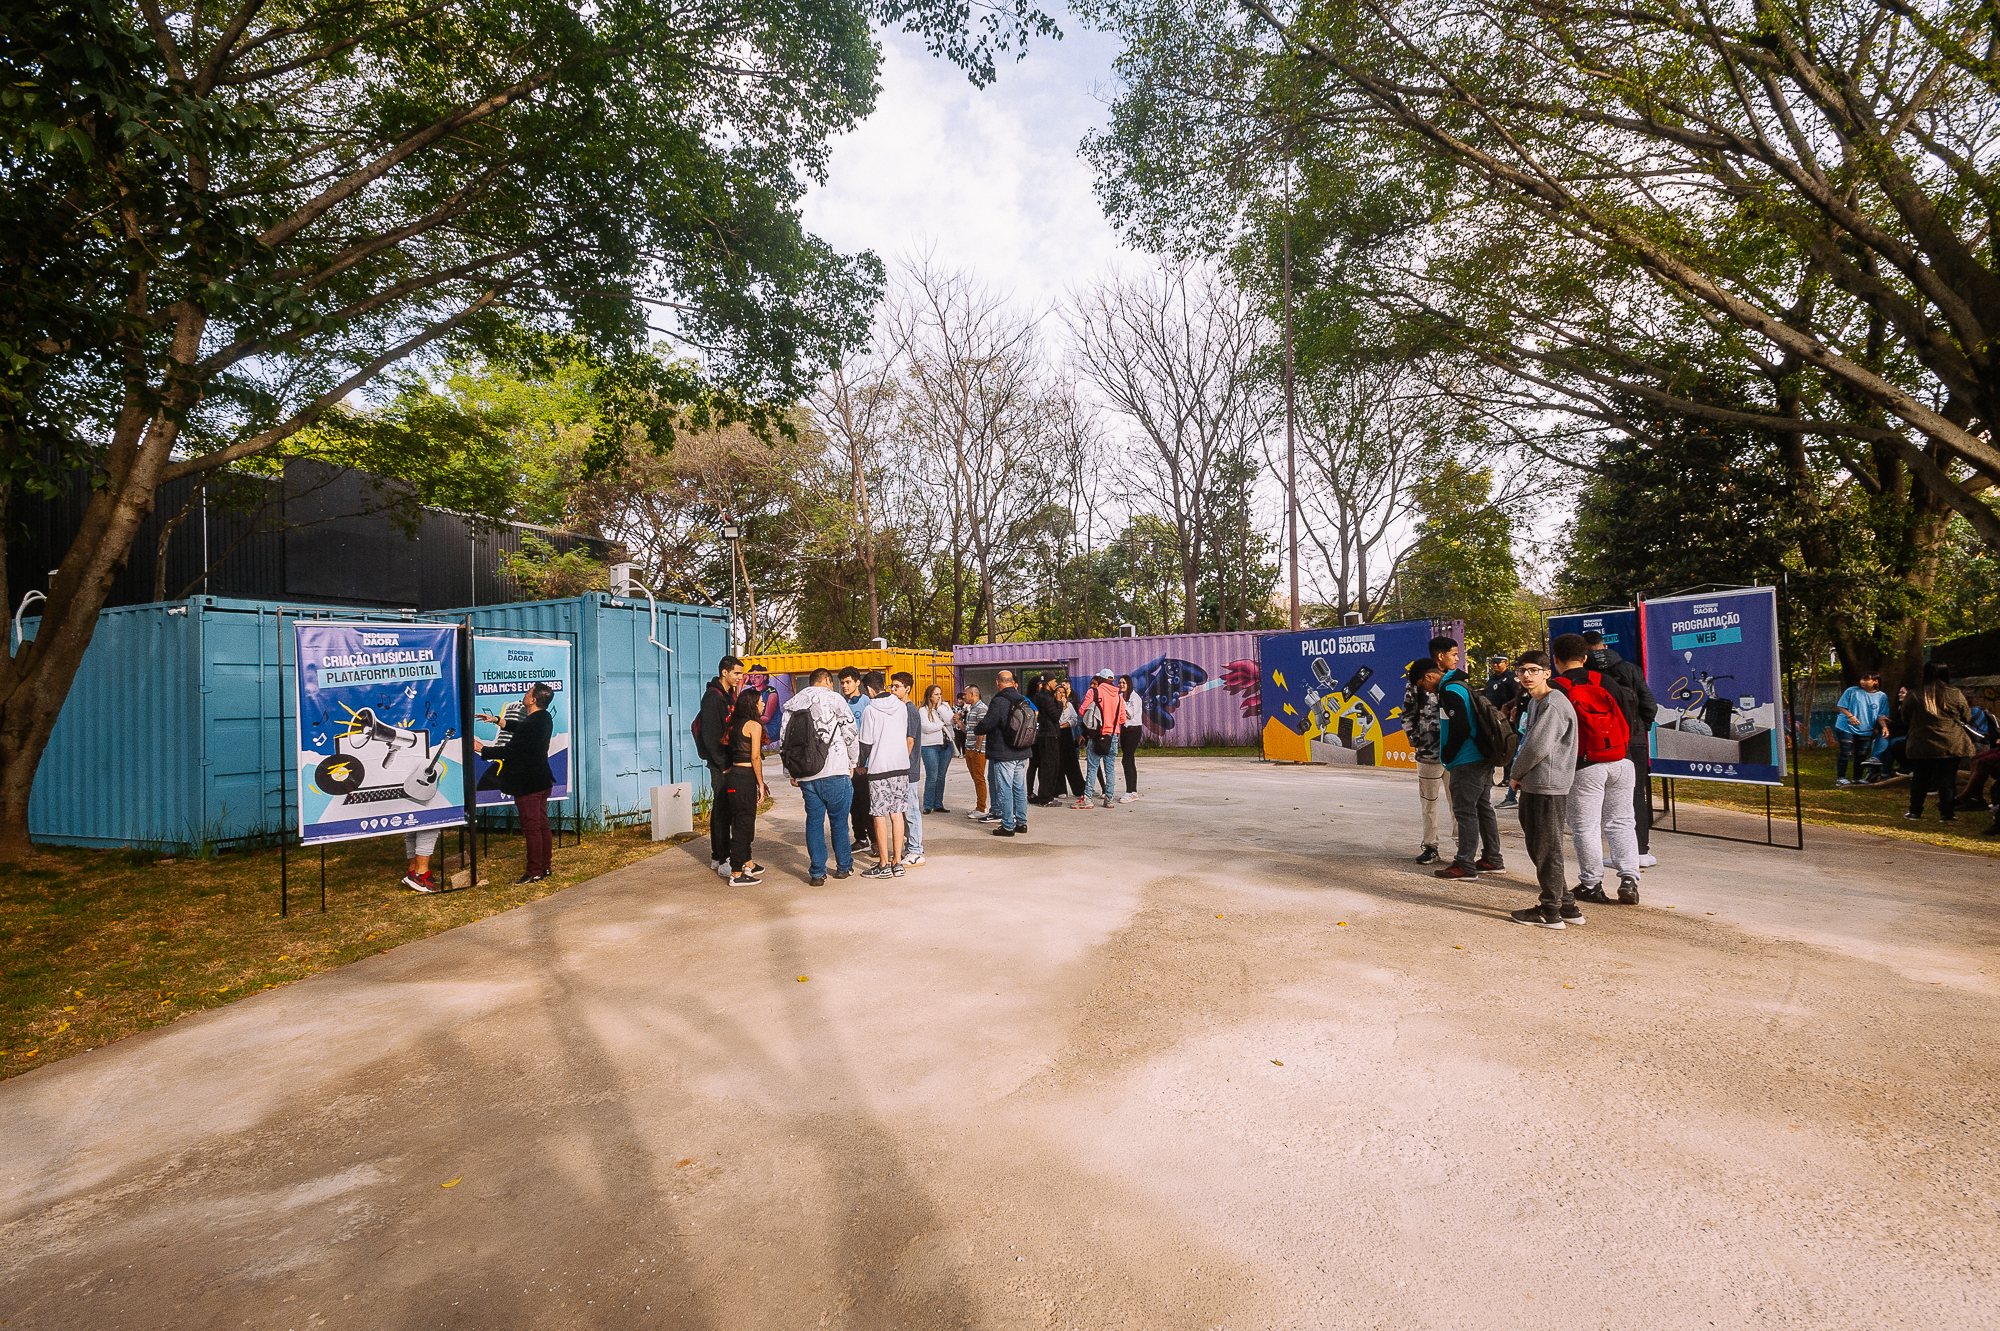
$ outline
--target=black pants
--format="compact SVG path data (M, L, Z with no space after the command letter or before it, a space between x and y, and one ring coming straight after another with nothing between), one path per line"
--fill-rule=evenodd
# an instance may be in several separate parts
M1574 904L1574 898L1564 870L1564 844L1567 827L1566 796L1523 792L1518 795L1519 821L1529 855L1535 867L1540 888L1540 903L1544 920L1559 918L1561 906Z
M1061 760L1060 731L1045 737L1038 737L1036 749L1037 803L1048 804L1060 799L1063 788L1063 774Z
M1642 855L1650 853L1650 831L1653 820L1650 780L1650 758L1647 744L1641 743L1627 750L1635 770L1634 798L1635 833L1639 851Z
M1137 791L1136 755L1144 728L1139 725L1127 725L1121 731L1121 751L1126 791L1129 793Z
M1085 792L1085 781L1081 767L1080 744L1071 730L1062 730L1059 737L1061 772L1063 780L1067 785L1072 796L1081 799ZM1062 784L1058 784L1058 795L1062 794Z
M731 854L731 833L734 809L725 794L727 769L710 768L712 794L710 814L711 832L711 859L718 862L727 861Z
M1920 815L1923 810L1926 794L1934 789L1938 795L1940 818L1947 820L1955 817L1957 777L1960 759L1952 757L1915 759L1909 760L1913 770L1909 810L1912 815Z
M755 773L747 767L731 767L725 775L723 789L730 812L730 834L729 857L732 870L739 873L751 862L758 803L758 787Z
M872 783L863 776L858 776L853 781L854 790L851 814L852 844L858 847L873 843L872 816L870 812L869 790Z

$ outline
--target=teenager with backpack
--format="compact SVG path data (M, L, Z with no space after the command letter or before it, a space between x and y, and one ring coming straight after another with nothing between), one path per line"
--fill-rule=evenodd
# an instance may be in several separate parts
M1587 667L1588 648L1580 634L1562 634L1551 645L1558 673L1551 682L1566 696L1577 716L1579 757L1568 800L1568 818L1578 861L1580 882L1573 896L1580 902L1612 904L1604 889L1604 846L1608 842L1611 863L1619 877L1618 904L1639 904L1639 859L1633 803L1635 768L1629 757L1630 729L1627 713L1636 711L1636 703L1619 682Z
M1503 724L1482 691L1472 685L1464 673L1451 666L1444 673L1439 691L1439 756L1447 770L1449 791L1458 841L1453 863L1434 873L1439 878L1476 881L1479 871L1500 871L1505 868L1493 798L1492 769L1499 763L1503 750Z
M1650 780L1650 733L1659 709L1657 700L1638 665L1623 658L1606 644L1600 630L1590 630L1581 634L1588 652L1587 664L1593 669L1623 687L1634 705L1626 713L1632 732L1627 754L1634 766L1634 803L1635 831L1641 868L1657 863L1650 851L1650 834L1653 813Z
M1079 712L1081 737L1088 765L1084 794L1077 807L1090 808L1091 792L1094 787L1102 807L1111 807L1114 776L1118 762L1120 737L1125 725L1125 704L1108 667L1097 671Z
M793 785L801 790L805 808L810 886L823 886L828 872L827 823L831 825L834 879L847 879L854 865L848 825L855 787L851 773L860 763L858 731L847 702L832 689L833 673L823 667L812 672L809 685L784 703L784 727L780 744L780 759Z
M1529 856L1535 866L1541 895L1536 906L1509 912L1514 921L1550 929L1561 929L1586 922L1564 873L1563 854L1567 795L1573 783L1578 751L1576 715L1565 694L1551 686L1552 671L1544 653L1533 651L1522 653L1514 669L1522 690L1524 729L1513 759L1509 785L1516 798L1521 827Z
M1010 837L1027 833L1025 769L1039 733L1039 713L1016 686L1013 673L1002 669L996 676L997 692L984 717L975 724L975 732L986 737L989 791L999 826L993 829L993 835Z

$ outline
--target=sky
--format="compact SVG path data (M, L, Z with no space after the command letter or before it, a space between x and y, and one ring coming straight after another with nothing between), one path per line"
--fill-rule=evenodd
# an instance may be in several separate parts
M883 34L882 90L872 117L833 145L828 183L810 193L803 210L807 229L846 253L871 248L889 265L929 247L944 266L964 269L1031 305L1045 306L1117 265L1134 262L1103 215L1092 190L1092 171L1077 152L1086 129L1104 124L1117 41L1064 16L1062 41L1034 41L1024 61L1002 64L997 81L979 90L958 69L924 51L921 42L898 33Z

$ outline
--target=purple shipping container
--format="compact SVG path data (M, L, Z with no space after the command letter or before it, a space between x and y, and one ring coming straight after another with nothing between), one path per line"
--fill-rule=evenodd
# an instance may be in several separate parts
M1193 747L1205 744L1253 746L1261 742L1259 640L1265 633L1243 632L959 645L952 650L956 687L976 686L990 699L997 670L1010 668L1022 683L1031 674L1063 673L1080 693L1098 669L1109 667L1116 675L1130 675L1143 701L1143 723L1148 739L1167 746Z

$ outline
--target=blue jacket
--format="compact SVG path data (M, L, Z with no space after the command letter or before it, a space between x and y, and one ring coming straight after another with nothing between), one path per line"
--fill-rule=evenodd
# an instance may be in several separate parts
M1492 762L1480 752L1476 742L1476 724L1467 677L1461 672L1454 671L1449 673L1438 695L1440 720L1438 751L1441 762L1448 768Z

